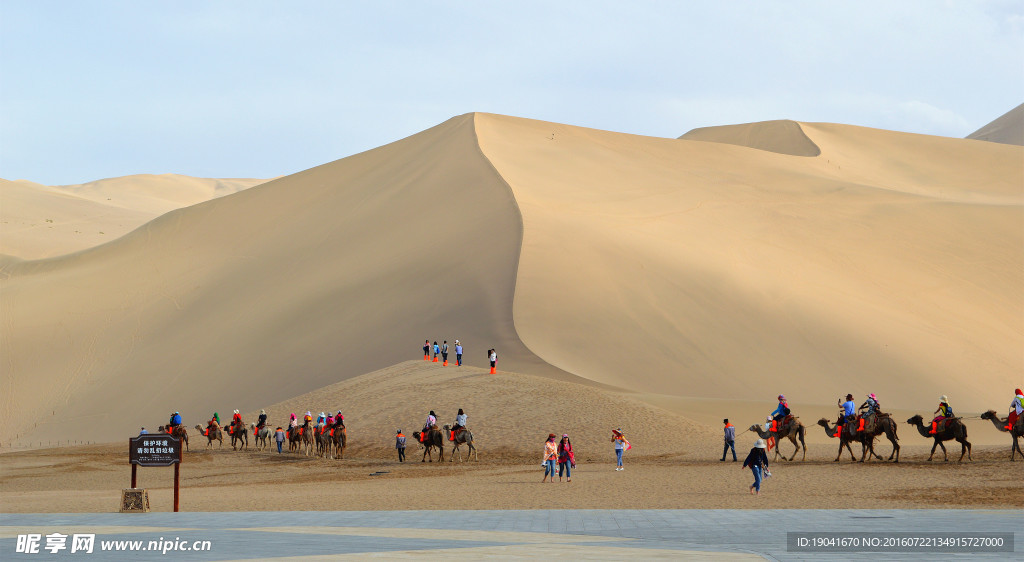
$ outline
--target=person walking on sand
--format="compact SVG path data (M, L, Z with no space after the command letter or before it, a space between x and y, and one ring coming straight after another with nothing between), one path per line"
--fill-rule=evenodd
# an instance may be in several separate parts
M447 340L444 340L441 348L442 360L444 365L447 365L449 349L448 345Z
M460 342L457 338L455 341L455 349L457 366L461 366L462 364L463 347Z
M406 438L403 433L401 429L398 429L396 436L396 442L395 447L398 452L398 462L404 462L405 458Z
M549 474L552 484L555 473L555 466L558 455L558 446L556 442L556 435L551 433L544 445L544 455L542 464L545 469L544 478L542 479L542 483L547 481Z
M735 449L735 427L730 423L728 419L723 419L724 427L724 444L723 455L720 461L723 462L726 460L727 452L731 449L732 450L733 462L737 462L737 457Z
M429 356L430 347L430 343L429 340L425 340L423 347L424 360L428 360Z
M491 370L491 374L495 374L496 365L497 357L496 350L492 348L488 352L488 356L490 364Z
M285 440L285 433L284 429L279 426L275 431L275 439L277 446L278 453L281 454L282 452L282 447Z
M434 340L433 347L433 362L438 362L438 356L440 353L440 348L437 342L435 341Z
M575 469L574 451L570 440L568 434L563 434L558 446L559 478L561 483L564 471L568 483L571 482L571 469Z
M620 471L624 470L622 459L623 452L631 447L621 431L621 427L616 429L612 430L612 437L611 441L615 443L615 447L617 462L616 471Z
M740 468L745 468L749 466L753 473L754 477L754 482L750 487L750 494L759 495L763 475L762 471L767 469L768 465L768 460L765 451L765 443L763 439L758 439L745 460L744 465Z

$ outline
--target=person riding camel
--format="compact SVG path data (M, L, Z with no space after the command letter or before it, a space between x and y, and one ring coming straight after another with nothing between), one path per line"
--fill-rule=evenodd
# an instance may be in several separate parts
M860 406L858 410L867 410L860 417L858 431L864 431L866 422L870 418L873 424L875 417L880 413L880 404L875 393L868 394L867 400Z
M342 414L341 410L338 410L334 417L334 424L335 428L341 428L343 431L345 428L344 417Z
M241 416L239 410L235 409L233 413L231 425L228 433L232 433L237 429L243 427L242 417Z
M462 408L459 409L459 410L452 428L450 440L454 441L459 433L463 431L466 427L467 417Z
M432 409L429 413L423 428L421 432L421 436L420 438L421 442L426 442L427 436L431 429L436 428L436 424L437 420L435 412Z
M321 426L325 424L327 418L326 413L322 412L318 415L315 426Z
M168 432L173 434L175 427L182 425L182 418L179 412L175 411L170 417L170 420L168 426Z
M307 411L304 415L303 419L305 423L311 423L313 418L312 419L312 415L310 411Z
M940 396L940 403L938 408L934 413L938 414L932 421L931 430L928 432L933 435L937 432L937 428L939 423L948 418L953 418L954 416L951 406L949 407L947 395Z
M258 430L263 428L266 424L268 417L264 409L261 409L261 412L258 418L257 426L256 427Z
M836 436L838 436L841 432L843 427L848 422L854 421L856 418L856 410L857 406L855 402L852 394L847 394L845 403L841 400L837 401L842 410L837 421Z
M207 436L216 430L220 429L220 423L219 414L215 412L212 417L208 424L206 432L204 435Z
M1009 411L1008 422L1006 426L1006 430L1012 430L1018 418L1024 415L1024 392L1019 388L1015 390L1015 396Z
M779 403L776 409L771 414L773 422L772 427L772 431L778 431L786 416L790 415L790 411L788 404L784 395L779 395L778 398Z

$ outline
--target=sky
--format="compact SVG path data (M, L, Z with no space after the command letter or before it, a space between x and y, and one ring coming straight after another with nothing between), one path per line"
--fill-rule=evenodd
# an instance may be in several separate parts
M1024 1L904 0L897 2L755 1L558 1L473 2L207 1L144 2L1 0L0 5L0 177L60 186L138 173L175 173L204 177L272 177L286 175L395 141L467 112L482 111L651 136L678 137L692 128L777 119L832 122L962 138L1024 101Z

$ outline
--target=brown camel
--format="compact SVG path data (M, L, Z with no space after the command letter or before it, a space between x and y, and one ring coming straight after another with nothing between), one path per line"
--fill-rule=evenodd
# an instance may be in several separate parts
M845 431L839 435L840 443L836 459L834 459L834 463L840 460L843 447L846 447L851 456L851 461L857 461L850 446L851 440ZM830 426L830 421L826 418L820 418L817 424L823 427L830 438L835 436L836 426ZM858 441L861 443L863 449L863 440Z
M251 423L250 425L255 441L257 451L261 451L267 447L269 443L270 429L266 426L261 428L257 428L255 423Z
M303 424L300 428L300 442L305 456L313 456L314 452L314 429L311 425L311 421L305 420Z
M200 425L196 425L195 428L200 434L205 436L208 440L207 448L211 448L214 440L219 441L219 446L223 446L223 435L221 429L218 427L212 429L208 431Z
M229 432L230 437L233 450L239 450L238 444L242 442L242 448L247 451L248 443L248 429L242 422L236 426L231 426Z
M425 441L420 441L421 432L414 432L412 437L424 447L424 454L421 462L425 462L430 454L430 462L432 462L431 450L436 447L439 453L439 462L443 462L444 446L444 435L434 426L427 432Z
M188 436L187 429L182 425L176 425L170 433L171 436L179 439L184 445L185 451L188 451Z
M333 451L333 439L330 428L325 425L318 425L314 427L314 439L316 455L322 458L326 456L326 457L330 458Z
M766 440L774 437L776 445L775 450L776 454L775 461L781 456L780 450L781 438L787 438L795 445L795 450L792 456L787 459L783 456L781 457L788 461L792 461L803 445L803 453L802 460L806 460L806 445L804 441L805 428L800 421L798 417L794 417L791 423L785 426L780 427L778 431L765 431L760 424L756 424L750 427L749 430L757 433L759 437ZM799 438L799 444L796 442Z
M932 461L936 447L941 447L944 455L944 460L948 463L948 457L946 453L946 449L942 442L954 439L961 444L962 449L962 453L958 462L962 462L963 456L966 454L971 461L971 444L967 439L967 430L960 418L954 418L945 420L943 428L933 434L929 433L930 427L923 426L923 419L921 415L916 415L907 420L907 423L915 426L920 434L926 438L934 438L934 443L928 461Z
M344 450L347 445L347 432L345 427L340 425L336 425L333 430L332 438L332 442L331 444L334 450L333 456L338 459L343 459L343 454Z
M898 442L898 426L888 413L877 413L875 422L868 427L870 419L865 424L865 430L859 431L859 419L846 424L844 431L850 434L849 438L854 441L860 440L866 447L871 456L883 460L874 450L874 440L884 433L892 445L893 449L888 460L894 460L895 464L899 462L900 446ZM863 454L860 462L864 461L865 456Z
M289 427L286 434L289 443L288 448L289 452L296 452L298 449L302 439L300 428L298 425L294 427L290 426Z
M1018 439L1024 435L1024 416L1019 416L1016 421L1012 429L1007 429L1008 422L1008 418L1003 419L998 417L995 410L990 410L980 415L981 419L990 420L1000 432L1009 432L1013 439L1010 461L1015 461L1016 454L1020 454L1023 459L1024 455L1019 444Z
M445 424L443 428L446 438L453 443L453 449L450 454L450 462L454 461L454 456L458 451L460 463L462 461L462 457L460 449L461 444L468 444L468 452L467 457L472 460L475 457L478 462L478 453L473 443L473 436L469 429L464 429L456 435L454 440L451 439L452 433L451 425Z

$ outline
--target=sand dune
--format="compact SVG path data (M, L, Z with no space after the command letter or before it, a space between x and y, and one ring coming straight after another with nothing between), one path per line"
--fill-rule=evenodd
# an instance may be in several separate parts
M242 190L265 181L257 179L214 179L165 174L161 175L138 175L105 179L79 185L47 186L22 180L14 181L0 180L0 255L25 259L41 259L79 251L116 239L164 213Z
M1021 104L966 137L965 138L1020 146L1024 146L1024 104Z
M250 411L417 357L423 338L464 341L470 366L484 367L484 350L498 347L499 369L654 395L772 403L780 391L799 404L831 405L839 394L878 392L887 407L930 411L944 392L961 412L1001 407L1020 380L1024 330L1024 176L1021 147L822 124L752 125L738 140L799 153L796 130L821 153L807 158L727 143L642 137L486 114L469 114L386 146L164 215L111 243L64 257L6 264L0 270L4 372L0 443L47 437L115 439L180 409L190 419L237 408ZM377 434L418 422L432 402L418 397L419 384L360 394L359 404L324 405L362 413L386 406L402 418L366 417ZM487 401L484 383L471 378L475 420L548 416L523 406L541 400L536 383L510 383ZM457 380L447 382L457 397L446 408L458 408ZM370 377L381 390L388 373ZM629 411L647 412L639 402L630 401Z
M800 123L788 120L771 121L693 129L679 138L685 140L714 142L748 147L788 155L812 157L821 154L819 147L803 132Z
M532 351L555 366L600 382L652 393L771 401L781 392L797 403L833 404L839 394L878 392L889 407L933 407L939 394L949 394L962 408L978 411L1000 404L1020 382L1024 329L1024 235L1024 172L1018 147L826 124L800 125L823 154L814 158L799 158L715 143L647 138L483 114L476 119L481 147L513 189L523 216L524 236L516 293L515 320L519 336Z

